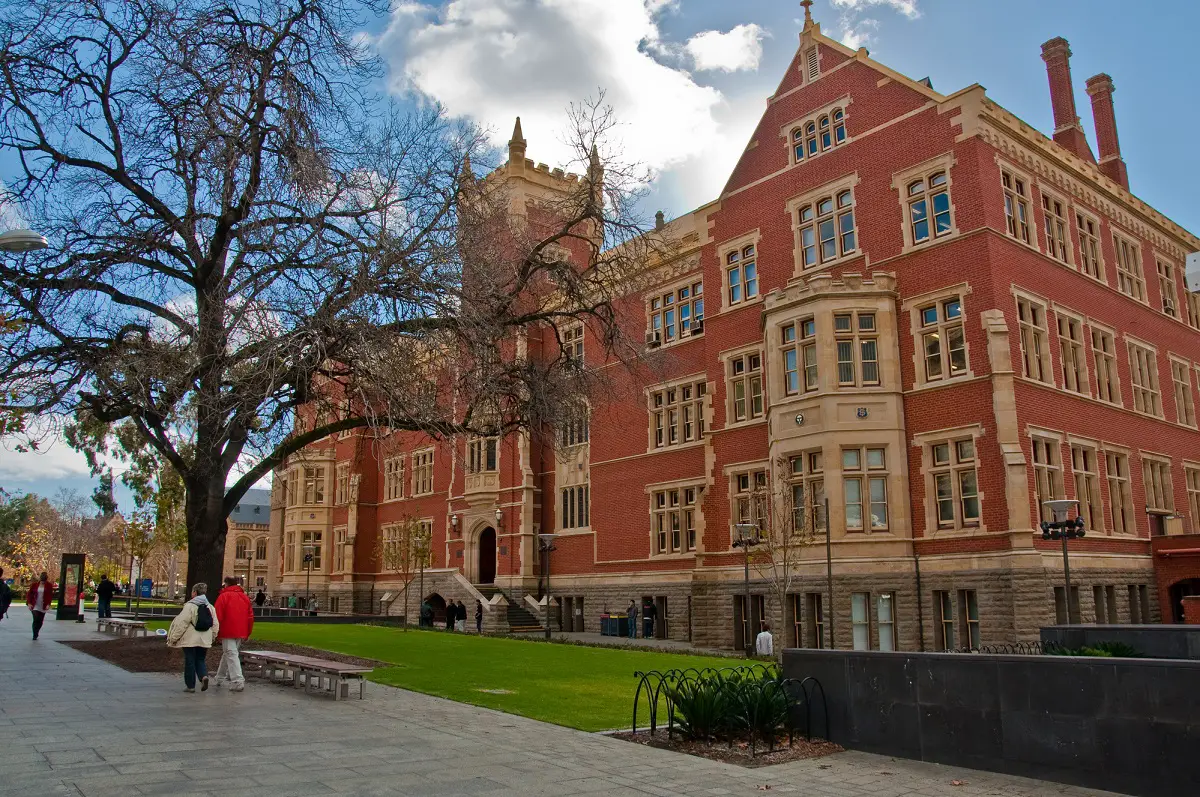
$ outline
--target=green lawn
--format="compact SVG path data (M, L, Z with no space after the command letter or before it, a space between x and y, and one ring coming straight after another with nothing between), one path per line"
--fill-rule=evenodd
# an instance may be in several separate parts
M631 719L632 699L637 683L633 671L707 666L726 667L740 663L732 659L581 646L447 633L357 625L310 625L258 622L249 647L267 648L273 640L385 661L395 665L374 671L369 680L588 731L628 727Z

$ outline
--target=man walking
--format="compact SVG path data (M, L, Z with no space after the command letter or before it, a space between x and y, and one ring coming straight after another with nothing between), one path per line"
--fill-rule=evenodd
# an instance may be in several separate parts
M37 640L43 625L46 613L50 608L54 593L54 585L49 581L47 572L42 572L38 580L29 590L25 601L33 614L32 629L32 640Z
M646 640L654 637L654 628L657 611L655 604L651 601L646 601L643 607L643 636Z
M446 606L445 611L445 631L453 631L457 614L457 608L454 602L450 601Z
M477 600L475 611L475 619L477 630L477 634L482 635L483 607L481 601Z
M458 600L455 611L456 621L455 625L458 632L465 632L465 623L467 616L466 608L462 601Z
M773 636L771 632L769 624L764 623L762 631L757 635L755 644L757 656L769 657L773 657Z
M239 658L240 648L251 635L254 621L253 611L250 600L234 578L226 577L224 581L224 587L218 596L215 605L217 620L221 630L220 639L223 649L222 657L215 678L215 686L221 686L222 680L228 680L231 691L239 692L244 690L245 681Z
M266 601L266 596L264 590L261 588L259 588L255 597L255 605L259 607L263 607Z
M184 668L185 692L194 693L198 677L201 684L201 691L207 691L209 684L206 662L206 655L219 631L219 623L206 596L208 584L201 582L192 586L192 597L172 622L168 631L167 642L169 647L182 649L184 656Z
M631 600L626 612L628 623L628 636L631 640L636 638L636 628L638 611L634 600Z
M3 577L3 568L0 568L0 621L4 618L11 604L12 598L12 591Z
M96 591L98 602L98 609L97 614L99 618L111 618L111 601L116 589L115 584L110 580L106 574L102 574L100 583L96 586Z

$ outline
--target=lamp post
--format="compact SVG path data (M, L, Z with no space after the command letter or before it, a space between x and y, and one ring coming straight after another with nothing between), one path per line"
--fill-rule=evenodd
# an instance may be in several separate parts
M750 549L760 543L757 526L743 523L734 525L738 535L733 544L733 548L742 548L744 555L744 596L743 615L747 632L744 638L745 652L748 657L752 655L753 645L753 630L750 626L751 606L749 579L749 555Z
M539 551L544 555L546 611L545 638L548 642L551 638L550 608L551 604L550 581L550 554L555 549L553 544L556 534L538 534Z
M246 581L245 584L247 592L250 590L251 586L252 568L252 564L254 557L253 551L248 550L246 555L247 569Z
M1072 625L1072 591L1067 540L1071 538L1083 538L1085 534L1085 522L1080 514L1073 520L1067 520L1067 514L1073 505L1077 506L1079 501L1070 499L1057 499L1043 502L1043 505L1051 509L1054 518L1053 522L1041 522L1042 540L1061 539L1064 570L1064 600L1066 611L1066 624Z
M306 569L306 585L305 610L307 611L308 607L308 603L311 598L311 570L314 557L314 546L310 545L303 545L303 559Z

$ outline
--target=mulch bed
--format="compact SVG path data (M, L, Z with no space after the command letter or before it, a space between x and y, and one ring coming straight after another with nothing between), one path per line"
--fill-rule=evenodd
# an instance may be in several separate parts
M82 652L113 664L129 672L148 672L183 673L183 657L181 649L168 648L164 638L155 636L142 638L115 638L111 640L77 641L66 641L62 643ZM268 649L276 652L311 656L327 660L367 667L387 667L385 663L302 646L272 642L255 643L253 639L249 642L250 649ZM209 649L206 660L210 674L215 674L221 658L221 648L219 644Z
M609 734L614 738L638 744L664 749L751 768L760 767L825 756L845 750L839 745L822 740L805 741L802 737L795 739L793 746L789 747L787 737L782 737L773 752L769 752L766 744L757 744L753 756L747 741L735 742L732 748L727 741L686 741L677 736L669 740L665 729L660 729L652 737L647 730L636 733L624 732Z

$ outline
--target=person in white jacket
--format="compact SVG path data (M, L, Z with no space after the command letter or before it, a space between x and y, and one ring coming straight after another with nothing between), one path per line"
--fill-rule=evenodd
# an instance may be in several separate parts
M756 639L756 653L760 656L773 656L773 636L771 633L769 624L764 624L762 630Z
M209 677L207 673L206 655L219 631L219 624L216 613L206 597L207 585L202 582L192 586L192 597L173 621L168 631L167 642L170 647L182 649L184 654L184 668L185 692L194 693L197 679L201 682L201 692L209 689Z

